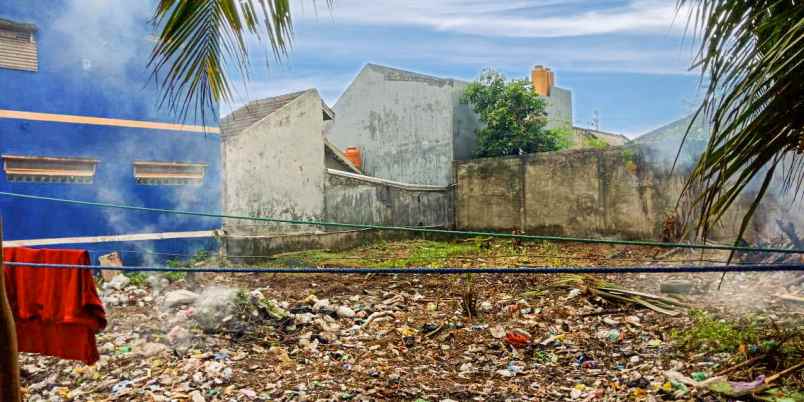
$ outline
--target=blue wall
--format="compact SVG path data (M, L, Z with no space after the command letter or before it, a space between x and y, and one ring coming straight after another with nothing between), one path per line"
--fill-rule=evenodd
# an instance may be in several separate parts
M152 2L135 1L115 2L88 0L3 0L0 5L0 18L37 25L39 72L28 72L0 68L0 109L85 116L176 123L169 111L158 108L159 95L150 81L146 63L152 45L152 27L148 21L153 8ZM119 203L160 208L208 211L220 211L220 149L218 136L214 134L46 122L0 118L0 154L100 159L93 184L34 183L10 182L0 171L0 191ZM191 217L86 207L11 198L0 196L0 209L4 222L4 235L7 240L209 230L220 227L219 219ZM132 163L136 160L208 163L203 183L199 185L140 185L135 182ZM173 240L148 244L149 249L186 251L186 247ZM217 111L211 110L208 115L217 116Z

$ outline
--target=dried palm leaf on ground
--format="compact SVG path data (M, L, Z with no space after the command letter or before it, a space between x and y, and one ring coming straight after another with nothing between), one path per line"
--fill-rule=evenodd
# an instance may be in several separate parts
M664 297L647 293L630 290L604 280L587 275L582 275L572 274L570 275L562 275L547 286L548 289L567 288L571 288L580 289L583 294L588 294L623 303L636 304L660 313L673 316L677 315L690 306L680 301L668 297ZM525 293L525 295L541 295L545 291L536 289Z

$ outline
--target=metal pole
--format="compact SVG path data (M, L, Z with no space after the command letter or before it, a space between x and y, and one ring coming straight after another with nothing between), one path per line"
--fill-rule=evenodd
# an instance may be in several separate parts
M2 217L0 217L0 401L5 402L21 402L20 374L18 363L18 355L16 331L14 320L10 305L6 295L5 278L5 273L3 265L3 244Z

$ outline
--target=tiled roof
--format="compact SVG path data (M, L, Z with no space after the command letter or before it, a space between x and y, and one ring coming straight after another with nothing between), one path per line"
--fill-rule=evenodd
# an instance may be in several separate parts
M223 135L227 136L236 135L284 106L307 91L300 91L274 97L257 100L251 102L229 114L220 121L220 125Z

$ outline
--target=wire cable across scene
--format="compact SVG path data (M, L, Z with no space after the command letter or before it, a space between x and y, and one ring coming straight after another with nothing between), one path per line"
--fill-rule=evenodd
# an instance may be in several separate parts
M411 267L368 268L356 267L331 268L301 267L297 268L283 267L250 267L246 268L224 267L166 267L144 266L130 267L95 265L47 264L31 263L3 262L7 267L27 267L39 269L82 269L130 272L185 272L208 273L309 273L332 274L438 274L443 275L466 274L581 274L646 273L693 273L722 272L761 272L804 271L804 264L770 264L695 266L647 266L613 267L608 266L594 267L522 267L438 268Z
M402 226L367 224L357 224L310 220L300 220L245 216L216 213L153 208L111 203L76 200L0 191L0 195L4 196L47 201L103 208L114 208L147 212L229 219L259 221L300 225L351 228L389 230L452 235L461 236L481 236L514 239L542 241L569 242L594 244L626 245L707 250L719 250L745 252L779 253L790 254L804 254L804 250L779 248L736 246L705 244L679 243L671 243L654 241L597 239L559 236L527 235L522 234L468 231Z

